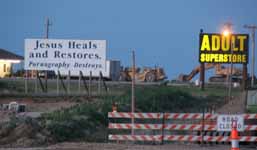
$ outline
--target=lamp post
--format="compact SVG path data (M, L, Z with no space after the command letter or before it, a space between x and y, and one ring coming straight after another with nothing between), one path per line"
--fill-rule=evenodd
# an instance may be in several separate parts
M131 135L134 136L134 125L135 121L134 117L135 109L135 52L133 49L132 54L132 79L131 84L132 82L131 97L131 110L132 116L131 121L132 127L131 131Z
M252 64L251 68L252 66L251 73L251 87L255 86L254 85L254 76L255 70L254 72L255 62L255 31L257 28L257 26L253 25L244 25L244 28L249 29L251 31L252 43Z
M223 36L228 37L228 38L230 42L230 52L231 56L230 63L230 68L228 82L228 98L229 102L231 100L232 86L232 80L233 64L233 49L234 45L233 44L235 43L232 43L232 24L228 22L229 23L225 23L223 33L222 32Z

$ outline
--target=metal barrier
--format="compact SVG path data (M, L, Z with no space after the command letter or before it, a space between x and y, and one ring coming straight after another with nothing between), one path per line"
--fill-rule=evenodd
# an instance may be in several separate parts
M216 122L218 114L205 113L138 113L116 112L108 112L109 123L109 127L110 133L108 136L108 140L127 141L154 141L158 142L169 141L175 141L198 142L230 142L230 136L218 135L216 129ZM240 136L240 142L257 142L257 136ZM246 132L253 131L257 131L257 125L249 124L244 127ZM242 114L245 120L253 119L257 120L257 114ZM135 129L135 135L128 134L129 128L130 130ZM129 123L131 118L133 118L136 120L134 124ZM209 135L203 134L207 132L216 133L215 135ZM142 134L141 130L145 131L147 130L151 132L145 132Z

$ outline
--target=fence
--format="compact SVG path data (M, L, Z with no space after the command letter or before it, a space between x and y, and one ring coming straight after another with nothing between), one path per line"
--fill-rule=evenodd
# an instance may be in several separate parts
M218 114L205 113L137 113L115 112L109 112L108 114L109 122L109 126L108 126L110 134L108 136L108 140L127 141L149 141L156 142L173 141L196 142L229 142L230 140L229 133L223 132L218 132L216 129L216 122ZM245 122L245 132L241 133L240 140L242 142L257 142L257 136L248 135L243 137L244 133L250 134L257 131L257 124L248 124L249 120L253 120L257 121L257 114L243 114ZM131 135L128 131L133 130L131 129L135 130L134 135ZM135 118L135 123L132 125L130 119Z

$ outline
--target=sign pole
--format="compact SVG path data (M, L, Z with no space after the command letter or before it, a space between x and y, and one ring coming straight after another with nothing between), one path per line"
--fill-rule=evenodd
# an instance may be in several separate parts
M203 90L204 90L205 80L205 63L200 63L200 89ZM203 32L203 29L200 29L200 36ZM201 45L199 42L199 47ZM200 50L200 47L199 48Z
M79 73L78 88L78 93L81 94L81 70Z
M252 66L251 73L251 87L255 86L254 85L254 78L255 70L254 72L255 64L255 31L257 28L257 26L253 25L244 25L244 28L246 28L250 30L251 30L251 34L252 38L251 37L252 43L252 64L251 68Z
M135 104L135 53L133 49L132 54L132 88L131 92L132 90L131 97L131 111L132 115L131 122L132 126L131 135L134 135L134 120Z
M70 69L68 72L68 94L70 94L70 80L71 76L70 78L71 74Z
M247 64L243 64L243 81L241 82L243 82L242 86L242 90L246 90L247 88L247 72L248 68L247 70Z
M49 21L49 19L47 16L46 23L46 39L48 39L49 35L49 26L51 25ZM46 69L45 74L45 90L46 94L48 90L48 84L47 86L48 82L48 73L47 75L48 71Z
M89 85L88 92L90 98L92 93L91 93L92 79L92 71L90 71L89 81Z
M56 80L57 88L57 92L56 90L58 96L59 94L59 69L58 71Z
M35 81L35 92L37 95L38 91L38 84L37 83L38 79L36 74ZM38 74L37 73L37 70L34 71L36 72L33 71L33 75L34 77L34 73Z
M101 92L101 79L102 81L101 76L100 71L99 73L98 86L98 93L100 96Z
M29 71L25 70L25 94L28 94L28 72Z
M233 72L232 74L233 70L233 61L231 60L230 66L229 81L228 97L229 101L233 100L232 99L232 82L233 84L232 80L232 76ZM231 56L233 56L233 52L234 44L232 43L232 39L231 42Z

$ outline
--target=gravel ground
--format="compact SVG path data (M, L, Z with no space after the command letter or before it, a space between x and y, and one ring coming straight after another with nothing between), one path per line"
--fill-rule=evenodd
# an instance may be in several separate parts
M229 150L231 146L227 145L205 145L203 146L195 144L175 144L155 145L141 145L123 144L119 144L101 143L60 143L62 144L53 145L48 147L42 148L0 148L0 150ZM255 147L252 146L251 148L241 147L240 150L255 150L257 149L256 145Z

